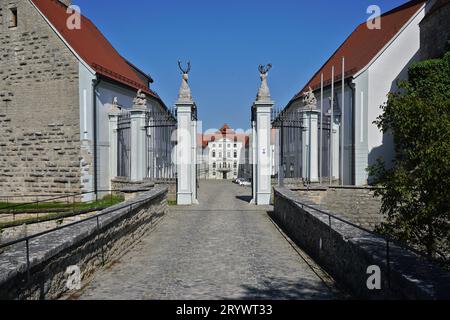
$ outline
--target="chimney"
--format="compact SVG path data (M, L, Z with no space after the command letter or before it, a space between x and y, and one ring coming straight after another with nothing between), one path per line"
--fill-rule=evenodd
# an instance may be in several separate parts
M59 0L60 2L67 6L70 6L72 4L72 0Z

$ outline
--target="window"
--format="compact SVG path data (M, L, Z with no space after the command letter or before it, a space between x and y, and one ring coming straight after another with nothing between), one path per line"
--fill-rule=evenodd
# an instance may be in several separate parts
M213 168L216 169L216 163L214 161L213 166Z
M235 148L237 148L237 144L235 142L234 147Z
M12 28L17 27L18 23L18 19L17 8L10 8L10 18L9 27Z
M234 169L238 168L237 167L237 162L234 162Z
M231 154L230 152L227 152L227 157L230 158Z
M216 176L216 172L213 172L213 176Z
M237 158L237 151L234 151L234 158Z
M215 158L216 157L216 153L213 149L212 153L212 157Z
M222 152L219 152L219 158L223 157L222 156Z
M3 12L1 8L0 9L0 26L4 25L3 24Z

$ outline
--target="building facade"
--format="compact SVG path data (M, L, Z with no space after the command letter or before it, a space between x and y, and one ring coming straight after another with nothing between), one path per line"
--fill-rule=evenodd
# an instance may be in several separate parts
M248 135L244 134L239 134L233 131L226 123L222 128L215 133L202 135L202 145L203 173L203 177L206 179L223 180L232 180L244 176L245 164L249 162L248 153L248 141L249 143Z
M302 112L303 105L302 96L311 87L316 98L322 123L319 141L319 145L313 147L318 149L320 154L319 175L324 179L348 185L365 185L371 182L366 169L382 158L388 166L392 163L394 152L393 140L390 134L381 132L374 122L382 112L381 106L386 103L389 92L396 91L398 81L407 77L409 65L420 58L421 40L421 24L427 12L436 1L413 0L380 16L381 29L370 29L366 22L359 25L355 30L285 108L286 112ZM303 172L299 162L306 143L298 133L287 133L284 143L288 145L292 143L299 147L287 149L283 156L285 175L289 176L289 170ZM302 177L301 172L296 177Z
M89 19L80 15L80 29L68 28L67 20L73 12L66 7L71 1L45 0L0 0L0 97L0 187L3 195L10 196L89 192L111 189L111 182L109 148L108 114L115 100L124 109L132 107L138 89L146 95L148 110L167 110L166 106L156 93L150 89L151 78L120 55Z

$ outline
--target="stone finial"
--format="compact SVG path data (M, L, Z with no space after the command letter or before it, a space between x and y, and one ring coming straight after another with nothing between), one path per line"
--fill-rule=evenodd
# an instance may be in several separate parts
M190 88L188 84L189 74L191 67L191 65L189 61L187 64L187 69L183 68L180 61L178 61L178 64L179 68L182 73L182 80L178 96L178 102L189 102L189 103L193 102L193 101Z
M267 81L268 72L272 67L271 63L266 66L260 65L259 64L259 69L258 67L260 73L261 83L257 96L257 101L266 101L271 100L269 86L268 88Z
M139 107L146 107L146 103L147 103L145 92L144 94L141 89L139 89L136 96L133 100L133 102L134 106Z
M114 97L109 111L111 113L117 113L121 111L121 108L118 103L118 98L116 97Z
M310 106L314 107L317 106L317 100L315 96L311 87L309 87L308 91L304 92L303 93L303 102L304 106Z

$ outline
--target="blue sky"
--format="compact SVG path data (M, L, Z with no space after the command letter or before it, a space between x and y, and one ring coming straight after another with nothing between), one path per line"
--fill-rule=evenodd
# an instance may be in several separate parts
M300 89L359 24L368 18L366 11L369 5L376 4L384 12L406 2L406 0L317 0L313 1L295 0L142 0L113 1L108 0L74 0L73 3L80 6L82 13L91 19L121 54L145 71L151 74L155 81L152 86L170 108L175 103L180 82L180 75L177 65L178 59L191 61L190 85L199 110L199 117L203 122L203 129L218 128L225 122L234 128L248 129L250 120L250 109L259 85L258 65L270 62L274 65L269 75L269 86L277 107L284 107L294 95Z

